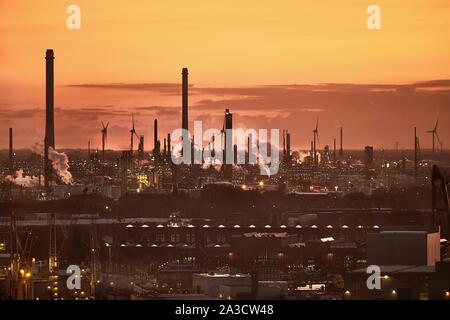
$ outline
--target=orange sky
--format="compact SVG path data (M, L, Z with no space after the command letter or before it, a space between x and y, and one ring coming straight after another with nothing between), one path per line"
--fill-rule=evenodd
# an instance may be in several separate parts
M120 109L123 113L114 120L119 132L125 131L130 113L137 107L177 108L182 100L177 94L168 95L155 91L80 88L67 86L74 84L108 84L179 83L181 67L189 67L191 83L198 87L254 88L261 85L277 85L327 83L414 83L420 81L450 78L450 2L445 0L379 0L372 2L353 0L320 0L310 1L288 0L230 0L226 1L186 0L155 1L151 0L119 1L104 0L46 1L0 1L0 127L13 126L27 134L17 142L20 147L29 146L42 132L40 115L33 117L33 131L21 121L20 111L43 110L45 103L43 92L45 48L54 48L55 55L56 106L66 111L94 108L105 110ZM284 125L287 117L298 116L299 110L322 110L307 112L291 126L299 145L308 146L309 132L317 117L329 120L323 127L323 134L330 140L339 126L345 124L350 127L361 119L352 118L354 111L332 113L339 105L325 99L305 102L300 95L280 106L272 94L269 99L266 91L260 110L245 107L248 97L235 102L236 93L232 90L225 95L200 90L191 99L192 115L216 114L217 118L211 120L211 124L221 128L220 117L223 108L216 105L223 98L227 106L249 121L241 126L248 126L253 115L257 118L265 114L267 118L251 125ZM450 135L448 89L437 96L421 98L416 108L431 108L426 114L415 110L409 121L394 109L391 115L398 118L403 131L417 125L426 131L440 114L443 139ZM86 130L75 137L66 137L63 132L69 132L74 120L68 115L56 119L57 142L70 147L84 146L87 139L98 140L96 131L89 131L99 120L98 112L84 110ZM382 15L382 31L369 31L366 27L366 9L369 4L379 4ZM66 7L75 3L81 7L81 30L67 30L66 25ZM388 147L394 146L393 137L379 133L367 136L367 141L348 140L354 148L366 143ZM147 108L138 119L145 127L159 113ZM360 108L369 108L375 98L367 96ZM397 103L403 106L418 100L407 97ZM125 142L118 133L115 147L122 148ZM403 133L397 138L407 146L409 136ZM166 131L177 125L178 120L160 128ZM0 143L6 141L1 133ZM300 130L296 125L309 128Z

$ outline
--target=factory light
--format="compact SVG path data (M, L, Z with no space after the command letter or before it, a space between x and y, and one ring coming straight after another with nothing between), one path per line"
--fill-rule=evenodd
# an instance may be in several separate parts
M323 237L325 238L321 238L320 241L325 243L326 242L331 242L335 240L333 237Z

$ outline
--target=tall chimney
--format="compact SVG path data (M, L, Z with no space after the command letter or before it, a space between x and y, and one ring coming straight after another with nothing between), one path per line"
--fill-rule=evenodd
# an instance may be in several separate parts
M156 118L154 121L154 155L155 155L159 154L158 141L158 122Z
M417 178L418 166L418 149L417 136L416 127L414 127L414 177Z
M291 159L291 147L290 134L287 129L286 132L286 155L289 162Z
M170 132L167 137L167 144L168 156L170 160L171 158L171 151L172 153L171 146L171 137Z
M249 164L250 160L251 143L251 139L250 135L248 135L247 140L247 149L246 160L246 164Z
M317 166L318 162L317 155L316 136L316 132L317 131L313 130L313 160L314 166Z
M12 175L14 174L13 161L13 157L14 153L13 148L13 129L11 128L9 128L9 167L10 175Z
M188 69L183 67L182 72L182 129L188 130Z
M225 179L231 181L232 177L232 163L234 163L234 157L233 152L234 154L233 137L232 132L227 132L233 129L233 121L232 114L229 109L225 109L224 122L223 126L224 130L224 147L223 158L225 163L223 167L224 171L224 175Z
M48 151L49 147L55 148L54 120L54 53L52 49L47 49L45 58L46 60L46 122L45 131L44 148L45 181L45 185L48 189L50 182L52 178L52 169L51 162L48 157Z
M334 142L333 155L333 161L335 165L336 163L336 138L334 138Z

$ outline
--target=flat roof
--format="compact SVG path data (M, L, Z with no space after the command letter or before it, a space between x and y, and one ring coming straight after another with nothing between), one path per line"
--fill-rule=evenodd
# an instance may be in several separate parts
M197 276L208 277L221 277L223 278L228 277L239 278L243 278L250 277L250 275L248 274L234 274L216 273L196 273L193 275Z
M431 273L435 272L435 266L430 266L424 265L420 266L412 265L382 265L378 267L380 267L382 275L384 273L390 274L401 273ZM362 269L358 269L351 271L349 272L351 273L367 273L367 268L360 268Z

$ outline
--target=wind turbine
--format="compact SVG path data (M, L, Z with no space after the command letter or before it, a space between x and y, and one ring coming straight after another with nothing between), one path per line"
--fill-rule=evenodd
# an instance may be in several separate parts
M439 121L439 118L437 118L437 120L433 129L426 132L432 134L432 151L434 155L435 149L435 138L436 138L442 149L442 145L443 145L438 135L437 130L438 125Z
M101 129L102 137L102 154L104 158L105 152L105 148L107 141L107 130L109 125L109 121L105 126L103 122L101 122L102 124L102 131Z
M136 136L139 140L139 136L138 136L136 131L135 129L134 114L132 114L132 129L130 130L131 140L130 148L131 152L133 152L134 140L134 136Z

